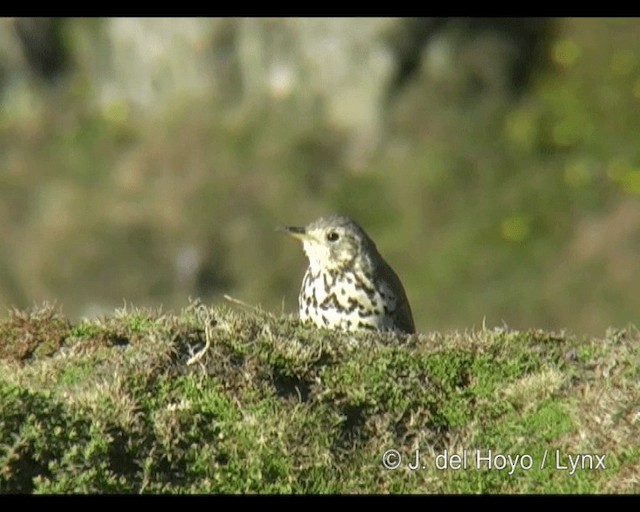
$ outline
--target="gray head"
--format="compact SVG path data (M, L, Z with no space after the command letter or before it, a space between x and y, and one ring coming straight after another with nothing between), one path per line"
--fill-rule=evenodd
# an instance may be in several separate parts
M342 215L333 214L321 217L304 227L288 227L280 228L289 234L303 241L303 247L312 268L326 270L341 270L348 266L367 264L370 256L377 254L377 250L375 244L361 227L352 218Z

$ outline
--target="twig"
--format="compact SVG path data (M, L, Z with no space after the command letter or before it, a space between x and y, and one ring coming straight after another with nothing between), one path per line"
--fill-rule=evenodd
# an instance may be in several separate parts
M261 309L255 306L249 304L225 294L226 295L223 295L226 300L233 303L250 309L256 312L257 313L262 313Z
M198 319L204 324L205 330L205 345L202 350L197 353L187 361L186 365L191 365L199 361L210 348L211 342L213 336L212 331L217 324L216 320L208 309L203 305L199 305L197 311Z

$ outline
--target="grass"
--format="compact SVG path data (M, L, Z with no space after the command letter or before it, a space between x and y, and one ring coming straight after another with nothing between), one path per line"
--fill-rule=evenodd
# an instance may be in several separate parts
M195 301L178 314L128 307L104 317L72 323L56 308L47 305L27 311L13 310L0 326L0 493L636 493L640 479L640 447L637 436L640 417L639 332L634 328L610 330L602 340L536 330L521 332L504 328L457 332L427 332L404 338L383 334L350 334L308 328L291 317L224 307L207 308ZM391 449L390 461L401 461L394 470L383 467L383 455ZM603 457L604 468L596 468L597 456ZM419 469L412 470L418 454Z

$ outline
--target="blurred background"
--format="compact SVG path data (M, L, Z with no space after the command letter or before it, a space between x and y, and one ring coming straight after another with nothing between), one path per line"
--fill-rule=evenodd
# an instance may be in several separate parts
M276 225L304 225L320 215L333 211L351 214L365 227L405 284L419 331L504 325L514 328L566 329L579 334L602 334L606 328L638 321L640 297L640 19L435 18L333 19L127 19L1 18L0 29L0 316L13 306L28 307L43 300L56 301L71 318L108 313L124 304L178 310L193 296L215 305L226 294L277 313L297 311L297 295L306 263L300 244L275 232Z

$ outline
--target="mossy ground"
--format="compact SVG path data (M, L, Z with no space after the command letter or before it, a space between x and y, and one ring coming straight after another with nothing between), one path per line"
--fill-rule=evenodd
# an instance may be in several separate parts
M46 306L28 311L14 311L0 323L0 492L53 493L632 493L640 486L640 377L639 332L634 328L609 331L604 339L579 338L566 333L501 329L419 334L406 338L376 334L355 335L308 328L293 318L233 307L206 308L195 302L178 314L127 308L105 318L71 323L55 308ZM488 469L485 461L477 468L476 451L484 455L520 457L521 466ZM467 469L437 469L446 450L447 456L467 454ZM572 475L569 457L579 454L604 455L604 468L596 468L596 457L585 458ZM401 465L393 471L383 466L383 453L396 449ZM417 450L422 468L413 470Z

